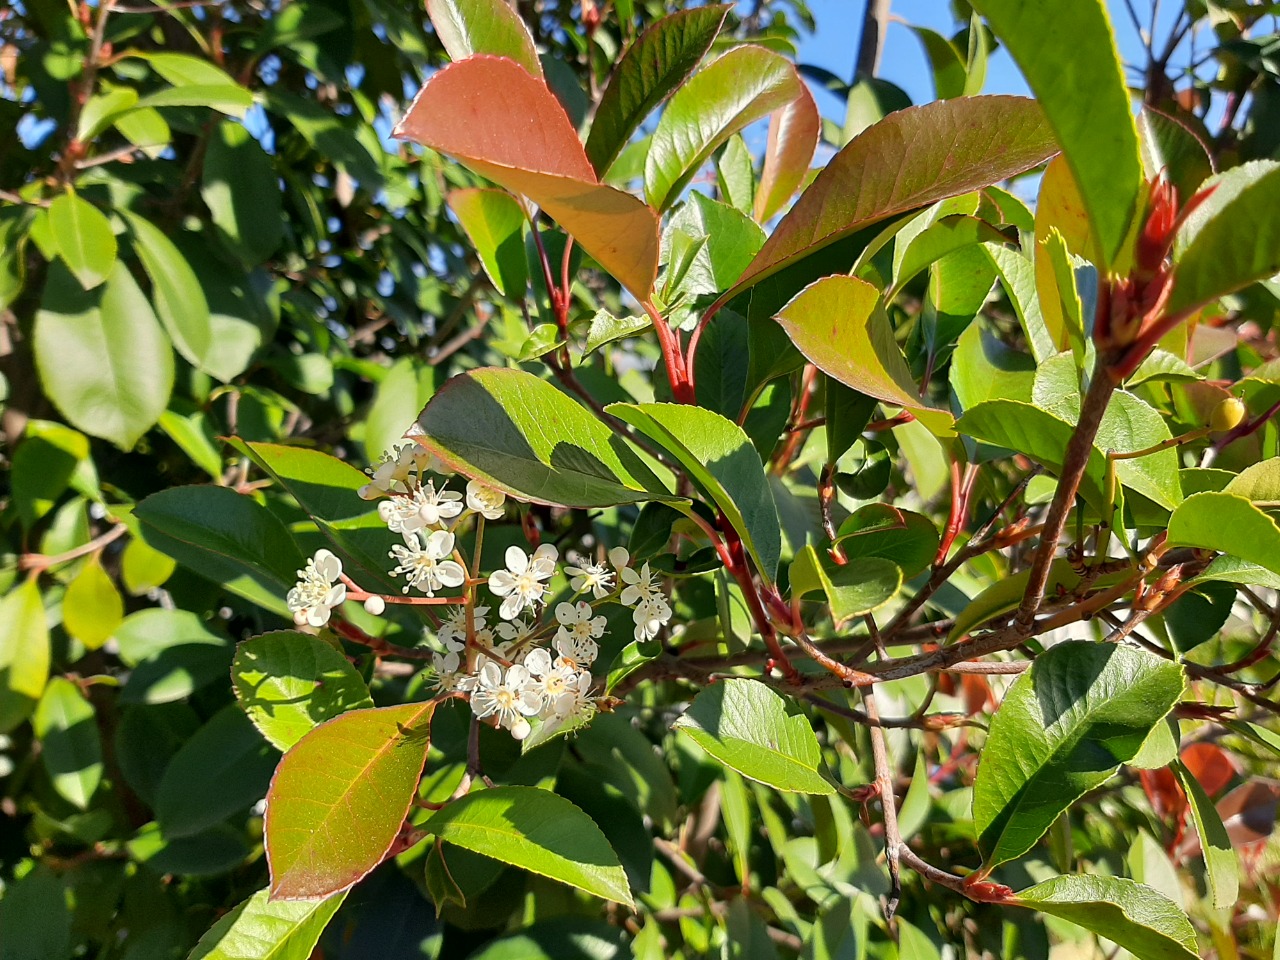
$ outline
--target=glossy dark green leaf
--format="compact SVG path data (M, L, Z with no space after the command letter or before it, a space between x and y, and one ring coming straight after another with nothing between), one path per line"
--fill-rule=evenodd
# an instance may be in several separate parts
M760 457L743 429L719 414L699 407L680 404L619 404L611 404L606 410L632 426L673 455L724 514L742 539L761 576L769 582L775 577L781 546L777 512Z
M528 28L514 8L503 0L427 0L426 7L437 37L452 60L458 61L476 54L487 54L506 57L518 63L532 75L541 78L542 72L534 42Z
M78 808L86 810L101 780L103 765L101 743L94 709L76 684L62 677L54 677L47 684L33 718L33 728L41 743L41 758L58 794Z
M786 59L762 47L747 44L728 51L681 86L665 108L651 141L645 168L645 194L651 206L660 211L670 207L709 157L728 137L800 96L802 83L794 67Z
M73 193L64 193L53 200L48 211L48 223L60 257L85 290L90 289L103 283L111 272L116 260L117 243L108 218L92 204Z
M761 682L747 679L726 679L712 685L699 694L675 725L717 760L748 778L784 791L829 795L835 791L823 774L820 748L807 718L802 715L788 715L784 699Z
M548 383L520 370L484 368L455 377L446 383L424 409L417 423L422 431L418 441L456 471L481 480L520 499L568 506L591 507L669 498L658 481L630 447L591 413Z
M33 335L36 364L46 394L71 423L90 435L109 440L125 451L131 449L164 411L173 386L174 366L171 347L150 306L125 265L116 261L104 286L87 293L59 263L50 265L41 307L36 317Z
M215 127L210 137L203 168L201 192L218 232L248 267L259 264L276 251L284 236L281 193L271 159L243 126L225 120Z
M587 155L597 173L603 177L613 164L624 146L648 115L674 90L687 79L709 48L725 18L728 5L711 5L677 12L650 25L627 50L611 74L600 100L585 147Z
M1016 894L1013 903L1081 925L1128 951L1139 960L1193 960L1199 956L1195 932L1188 918L1173 902L1149 887L1124 878L1101 876L1071 875L1056 877Z
M755 260L721 300L727 302L743 290L790 265L878 221L992 184L1035 166L1052 156L1059 149L1037 103L1022 98L986 96L944 101L900 111L864 131L840 151L817 176L778 225Z
M198 574L224 585L228 590L285 615L284 595L296 579L296 571L305 564L302 556L283 523L253 499L221 486L189 486L169 488L144 499L136 509L147 541Z
M142 217L125 212L137 253L152 282L154 307L177 351L195 367L204 369L204 358L210 347L213 337L208 305L198 277L174 244L161 229Z
M817 591L825 597L833 620L838 624L879 609L896 595L903 583L903 571L894 561L880 557L862 558L840 566L821 554L811 543L798 552L789 569L792 599L799 599Z
M933 562L939 543L938 529L931 520L921 514L884 504L877 503L864 505L842 522L837 532L836 542L849 560L854 563L864 558L879 557L892 561L902 568L904 578L911 579Z
M1181 698L1185 680L1181 666L1129 646L1070 641L1052 647L1012 684L993 720L981 757L973 795L974 818L986 870L1020 856L1030 849L1062 812L1087 791L1101 785L1138 752L1148 735Z
M475 791L446 805L422 826L443 841L578 888L595 896L631 907L633 901L622 865L599 827L573 803L548 791L525 786L505 786Z
M278 631L250 639L237 647L231 670L232 683L241 706L265 737L280 750L287 750L317 725L349 710L373 707L365 681L337 647L315 636L291 631Z
M265 827L271 898L290 900L325 897L349 888L381 862L394 842L409 811L426 758L434 701L347 712L309 731L286 754L275 774L268 795Z
M174 756L158 786L155 807L157 821L167 839L192 836L251 806L265 795L278 754L267 745L237 705L231 703L216 714L188 740Z
M1145 187L1137 132L1131 107L1131 98L1104 0L1082 0L1065 7L1026 4L1019 0L977 0L972 6L982 14L1021 69L1051 125L1071 169L1088 213L1105 269L1119 263L1133 219L1137 216Z

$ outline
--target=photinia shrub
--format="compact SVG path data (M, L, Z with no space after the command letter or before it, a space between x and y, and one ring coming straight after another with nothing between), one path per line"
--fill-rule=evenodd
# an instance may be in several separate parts
M486 316L448 378L420 380L416 358L397 368L409 400L380 406L382 458L227 431L237 484L168 486L120 513L133 541L259 611L262 629L238 644L229 668L235 699L186 739L153 794L157 846L206 839L263 794L261 888L212 922L191 957L357 956L363 904L380 900L385 923L431 900L430 932L405 956L853 957L1048 956L1051 942L1086 956L1261 956L1275 936L1274 823L1280 569L1280 395L1271 326L1278 314L1280 161L1231 162L1193 124L1147 104L1135 116L1105 4L975 0L964 44L921 30L941 99L879 111L823 150L824 123L802 73L769 37L726 33L727 4L663 15L630 39L591 94L540 53L529 27L505 0L428 0L427 11L449 57L398 116L392 135L444 171L444 199ZM44 305L33 334L43 382L70 422L127 450L162 416L169 390L140 382L88 403L53 348L83 316L136 318L137 281L106 247L114 227L73 189L41 208L59 306ZM9 730L30 719L53 790L84 810L105 769L84 687L50 672L45 661L0 647L8 672L0 716ZM182 339L183 274L164 271L171 240L148 220L120 212L161 314L128 346L201 365L212 345ZM76 618L116 590L95 558L66 586L62 624L89 648L119 635ZM234 233L243 211L206 185L213 223L254 264L281 241ZM1035 98L979 94L993 43L1012 54ZM242 127L222 124L207 146L225 170L261 161ZM35 579L0 600L7 620L47 629ZM226 670L194 622L182 671ZM178 682L148 661L145 623L127 687ZM758 169L743 135L768 127ZM57 882L36 867L11 889ZM124 347L105 329L107 362Z

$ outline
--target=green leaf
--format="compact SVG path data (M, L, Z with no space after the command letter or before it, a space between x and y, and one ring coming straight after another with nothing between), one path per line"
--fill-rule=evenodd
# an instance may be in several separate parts
M808 544L797 553L789 572L792 599L797 599L814 592L821 592L827 600L832 618L837 624L878 609L893 598L902 586L904 572L895 562L881 557L871 557L840 565L820 555L812 544Z
M99 649L114 633L124 619L124 605L119 593L98 558L94 556L80 571L68 586L63 601L63 625L70 634L91 650Z
M1243 497L1226 492L1205 492L1188 497L1174 512L1169 522L1168 539L1169 546L1190 546L1222 552L1259 565L1273 573L1280 574L1280 528L1269 515Z
M723 23L729 5L711 5L677 12L652 23L627 50L612 72L600 100L585 147L587 155L597 173L603 178L629 139L658 104L687 79L707 51Z
M503 786L473 792L451 802L422 825L438 839L572 886L598 897L630 907L634 905L623 868L600 828L573 803L548 791L526 786Z
M203 936L188 956L188 960L309 960L324 929L345 899L345 892L323 899L291 901L269 900L268 890L259 891L219 919Z
M265 826L271 897L290 900L330 896L359 881L381 862L391 848L410 809L426 759L434 701L344 713L307 733L288 751L280 763L268 794Z
M232 683L238 700L254 724L271 743L282 751L288 750L308 732L323 722L350 710L371 708L373 704L364 680L338 648L315 636L291 631L278 631L250 639L237 647L231 670Z
M981 625L1001 614L1011 612L1017 608L1024 594L1029 578L1029 571L1024 570L1001 578L984 589L968 603L956 618L954 625L948 634L948 643L954 643ZM1065 559L1054 560L1051 566L1047 587L1051 595L1060 589L1072 590L1080 583L1080 577ZM1108 578L1118 583L1118 575L1105 575L1094 582L1096 587L1109 585Z
M559 331L556 325L552 323L544 323L536 325L525 341L514 359L518 362L528 362L543 356L563 346L566 341L560 339Z
M1026 338L1031 353L1037 362L1042 362L1055 354L1056 348L1046 322L1036 291L1035 270L1031 260L1020 252L1004 246L985 244L984 248L996 268L1000 280L1007 293Z
M180 747L170 762L159 784L154 807L157 820L166 839L195 836L232 815L247 809L264 796L278 754L267 745L236 704L229 704L217 713Z
M216 126L210 134L203 168L201 192L218 233L248 267L261 263L275 251L283 239L283 215L281 194L272 160L244 127L236 123L225 121Z
M230 75L209 60L188 54L169 52L152 52L130 51L130 55L146 61L156 73L173 86L199 85L208 86L235 83Z
M378 385L376 396L368 411L363 441L367 460L375 463L381 455L404 441L404 435L413 424L417 412L421 410L435 393L439 367L423 365L415 357L407 356L395 361Z
M204 367L204 359L211 347L213 334L208 306L199 279L179 250L163 231L149 221L125 210L123 214L132 232L136 252L152 282L155 309L177 351L195 367L205 372L212 372Z
M671 206L716 148L736 132L800 96L802 83L790 61L760 46L744 45L730 50L679 87L665 109L654 132L645 166L645 194L651 206L661 211Z
M1151 888L1128 879L1100 876L1070 875L1056 877L1018 893L1009 902L1076 923L1130 952L1139 960L1195 960L1199 955L1194 929L1185 914L1171 901Z
M1180 699L1185 681L1181 666L1127 646L1071 641L1058 644L1037 658L1030 669L1014 681L992 721L974 785L973 812L985 871L1026 853L1062 812L1087 791L1101 785L1138 752L1151 731Z
M219 83L215 84L190 84L164 89L140 98L134 109L139 110L166 107L206 107L237 118L242 118L254 102L252 93L236 83Z
M41 758L58 794L79 809L87 809L101 779L103 768L101 744L94 709L76 684L62 677L54 677L49 681L33 717L33 728L41 743Z
M174 642L155 654L140 661L130 673L120 697L122 703L162 704L187 699L196 691L216 681L225 683L232 650L219 637L211 642Z
M710 686L698 695L688 709L675 723L675 728L686 733L714 758L746 777L782 791L829 795L836 792L822 773L821 751L809 722L804 715L788 715L784 699L761 682L747 679L726 679Z
M1212 162L1206 147L1197 134L1180 120L1145 104L1137 119L1143 163L1147 178L1153 181L1162 170L1177 190L1180 201L1185 204L1213 172Z
M892 325L881 303L879 291L871 283L849 276L839 275L820 279L800 292L777 315L777 319L798 349L823 372L849 387L880 400L909 409L937 435L951 435L951 414L925 404L894 336Z
M908 236L905 231L899 234L894 256L893 286L886 292L885 299L890 302L907 282L931 265L957 250L986 242L1001 243L1006 239L999 231L984 220L964 214L950 214L940 218L917 233Z
M651 320L646 316L626 316L619 318L602 309L597 311L590 322L584 346L584 356L588 355L603 346L620 339L636 336L651 326Z
M939 545L938 529L931 520L921 514L897 508L887 504L873 503L859 508L840 525L835 542L839 545L850 562L867 558L878 557L890 560L902 568L904 578L913 578L932 563Z
M647 663L657 658L663 652L661 643L654 641L644 641L632 640L618 653L610 664L606 677L605 696L610 695L614 688L628 676Z
M59 255L84 289L88 290L103 283L112 271L117 256L117 243L108 218L92 204L73 193L64 193L53 200L48 210L48 224Z
M130 595L135 597L144 595L164 584L176 569L176 561L152 547L140 538L134 537L129 540L121 556L121 579Z
M754 201L755 185L754 160L740 132L730 137L715 159L716 181L717 192L722 201L744 215L751 216ZM773 117L777 116L781 111L775 111Z
M961 54L950 41L935 31L924 27L912 26L910 28L922 43L933 74L936 100L946 100L966 94L967 72Z
M985 96L961 98L898 111L863 132L832 158L774 230L758 256L720 302L729 302L736 294L800 260L878 221L995 183L1040 164L1059 149L1037 103L1023 98Z
M110 88L89 98L80 114L75 139L85 142L92 141L102 134L112 124L114 117L134 106L138 100L138 93L130 87Z
M1239 868L1238 859L1230 837L1216 808L1197 779L1180 759L1172 763L1172 768L1187 797L1205 861L1207 884L1214 907L1221 909L1231 908L1236 904L1239 894Z
M148 497L137 505L136 516L141 520L147 541L196 573L226 587L230 591L288 617L283 598L304 560L288 531L277 517L251 498L224 487L208 486L171 487Z
M964 435L1022 453L1056 473L1060 471L1067 445L1074 430L1073 423L1037 406L1016 401L998 399L983 402L967 411L957 423L957 430ZM1167 438L1168 428L1158 413L1133 395L1118 391L1105 416L1081 484L1080 495L1099 512L1105 508L1106 451L1127 452L1144 449ZM1149 498L1166 509L1173 510L1182 498L1175 457L1163 456L1173 451L1166 450L1149 456L1116 461L1116 474L1121 483Z
M746 433L731 421L712 411L689 405L660 403L646 404L615 403L608 406L606 411L631 425L673 455L724 514L741 537L761 576L771 583L776 574L781 548L780 527L772 493L759 456Z
M988 330L985 323L973 323L960 337L950 367L950 383L962 410L966 411L989 399L1012 399L1026 402L1030 401L1035 369L1035 360L1026 354L1010 348Z
M596 417L545 381L523 371L483 367L450 379L433 397L417 420L423 434L415 438L453 470L484 482L521 500L584 508L671 498L634 451Z
M1139 212L1145 187L1137 133L1129 92L1104 0L1081 0L1068 6L1036 4L1031 6L1020 0L976 0L972 6L983 15L1019 66L1048 119L1070 167L1087 211L1105 270L1120 263L1132 222Z
M401 586L387 572L388 532L374 504L360 497L358 491L368 480L367 476L349 464L318 450L277 444L245 442L239 438L227 438L229 445L249 458L279 483L311 517L342 558L356 563L367 586L379 586L387 592L396 592Z
M155 422L166 407L173 386L174 368L171 348L150 306L125 266L117 260L104 287L88 293L58 264L51 264L33 334L35 358L45 392L68 421L88 434L108 440L127 452Z
M1256 161L1233 169L1219 178L1213 178L1204 185L1219 184L1214 192L1190 217L1177 238L1173 269L1173 287L1166 310L1170 314L1187 312L1256 281L1266 279L1280 273L1280 227L1268 213L1280 203L1280 162Z
M515 9L504 0L426 0L426 8L437 37L453 62L478 54L487 54L506 57L518 63L533 76L541 78L543 74L531 33Z
M223 456L204 411L197 410L184 415L171 408L164 411L159 420L159 426L187 456L191 461L202 469L215 482L222 478L224 470Z
M526 217L518 201L507 192L493 189L474 188L451 191L447 201L479 256L485 272L500 294L518 302L524 301L528 279L523 236ZM501 0L498 4L509 10Z

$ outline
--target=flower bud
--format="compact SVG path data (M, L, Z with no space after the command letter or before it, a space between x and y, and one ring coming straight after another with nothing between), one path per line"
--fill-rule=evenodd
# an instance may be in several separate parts
M373 595L366 598L363 605L366 612L373 616L380 616L384 613L386 605L383 597L377 595Z
M1233 429L1241 423L1246 413L1246 406L1239 398L1229 397L1218 403L1212 411L1209 422L1210 428L1216 432L1225 432Z

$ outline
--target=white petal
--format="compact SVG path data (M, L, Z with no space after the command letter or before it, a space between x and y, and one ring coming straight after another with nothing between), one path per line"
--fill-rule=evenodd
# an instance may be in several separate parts
M610 563L616 568L620 570L628 566L630 559L629 552L622 546L612 548L608 552L608 558Z
M552 659L547 649L539 648L529 652L525 657L524 666L530 674L537 676L543 676L552 670Z
M526 571L529 566L529 559L525 552L517 546L513 546L508 547L505 553L505 562L508 569L512 573L517 575Z
M534 552L535 558L551 562L553 564L557 561L559 556L557 548L551 544L541 544Z
M570 625L577 621L575 606L566 602L562 602L557 604L555 611L556 620L565 625Z
M515 578L508 570L500 570L492 573L488 582L491 591L498 596L505 596L513 590L515 585ZM504 614L504 619L512 619Z
M510 592L504 599L499 612L501 617L506 620L513 620L518 617L525 604L519 594L515 592Z
M461 585L465 579L465 569L455 561L446 560L439 563L436 568L438 580L443 586L454 587Z
M342 571L342 564L338 557L326 549L321 549L314 555L315 568L326 580L333 581L338 579Z

